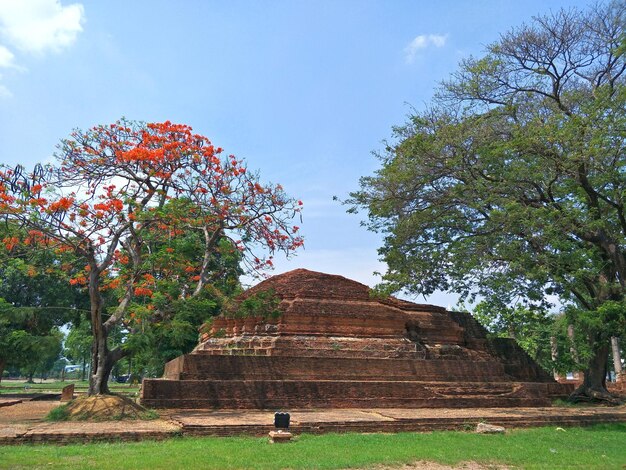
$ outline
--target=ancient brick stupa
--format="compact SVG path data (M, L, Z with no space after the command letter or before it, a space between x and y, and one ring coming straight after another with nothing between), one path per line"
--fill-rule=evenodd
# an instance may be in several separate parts
M235 318L217 317L195 350L168 363L163 378L143 380L142 404L151 407L194 408L299 408L468 407L549 406L551 398L566 395L570 387L556 382L510 339L487 339L485 330L468 314L447 311L440 307L412 303L393 298L375 298L367 286L343 277L298 269L269 279L246 291L239 302L268 291L277 298L279 316Z

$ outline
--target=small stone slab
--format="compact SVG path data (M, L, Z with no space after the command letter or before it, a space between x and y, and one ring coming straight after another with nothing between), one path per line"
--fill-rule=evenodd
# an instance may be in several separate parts
M62 402L68 402L72 400L73 398L75 385L74 384L70 384L64 387L63 387L60 400Z
M286 443L290 441L292 437L292 435L290 432L282 430L277 430L279 431L270 431L269 434L269 442L272 443Z
M476 428L476 433L493 434L501 434L505 433L505 428L501 426L492 425L484 423L479 423Z

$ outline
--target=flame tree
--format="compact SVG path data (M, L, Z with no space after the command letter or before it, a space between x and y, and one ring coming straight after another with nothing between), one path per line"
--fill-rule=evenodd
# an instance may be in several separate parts
M193 133L191 127L168 122L147 124L123 119L109 125L100 125L86 131L76 130L58 145L57 164L37 167L30 173L19 166L12 168L4 167L0 173L0 214L8 221L35 232L49 245L60 251L72 252L84 262L84 268L70 280L74 284L84 285L88 289L93 340L89 394L108 393L107 381L113 365L126 354L122 347L108 348L107 337L114 327L121 325L135 296L150 296L154 293L145 285L150 278L144 261L146 240L150 233L187 230L202 233L204 253L194 275L188 279L190 296L199 295L210 279L211 259L223 240L228 240L241 251L245 266L256 271L270 267L273 253L282 252L288 255L304 243L291 221L300 214L302 203L286 195L280 185L262 184L257 173L248 171L243 161L224 155L221 148L214 147L206 137ZM103 291L112 288L119 294L115 307L104 312ZM179 211L162 210L173 201L179 201ZM119 264L124 264L123 276L119 271Z

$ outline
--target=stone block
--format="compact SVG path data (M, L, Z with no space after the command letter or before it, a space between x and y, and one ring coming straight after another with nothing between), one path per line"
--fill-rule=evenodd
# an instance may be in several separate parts
M476 428L476 433L491 434L501 434L505 433L505 428L501 426L498 426L485 423L479 423Z
M63 402L68 402L72 400L73 398L75 385L74 384L70 384L62 388L61 398L60 401Z
M269 434L269 442L272 443L286 443L290 441L292 437L292 434L288 431L282 430L278 430L276 431L270 431Z

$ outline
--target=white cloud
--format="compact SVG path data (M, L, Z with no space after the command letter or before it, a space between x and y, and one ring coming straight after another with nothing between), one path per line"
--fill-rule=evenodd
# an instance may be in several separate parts
M409 64L413 62L419 50L421 50L431 46L438 48L445 46L448 35L443 35L429 34L427 35L419 35L412 40L404 49L405 55L405 61Z
M1 84L0 85L0 99L5 98L9 98L13 96L11 92L6 87Z
M24 68L16 64L14 50L16 49L24 53L39 55L49 52L58 52L72 45L81 31L84 20L84 8L82 4L76 3L63 6L59 0L0 0L0 69L14 69L24 72ZM0 99L13 96L9 89L0 83Z
M0 34L6 42L25 52L39 54L49 51L57 52L71 45L82 30L82 24L84 20L84 8L82 4L76 3L63 6L59 0L0 0Z
M14 59L15 57L13 53L7 48L1 45L0 46L0 68L8 68L15 67Z

